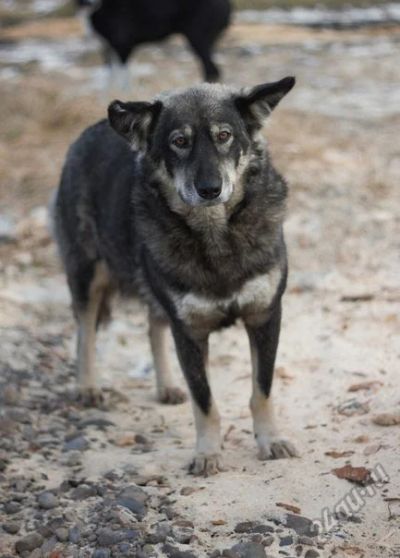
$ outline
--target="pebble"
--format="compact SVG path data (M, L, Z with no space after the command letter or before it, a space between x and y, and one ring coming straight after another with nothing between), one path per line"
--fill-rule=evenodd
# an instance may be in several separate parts
M293 537L291 536L283 536L285 537L281 537L279 542L279 546L288 546L293 544Z
M260 544L249 542L251 543L240 543L233 546L231 550L240 558L266 558L264 547Z
M82 484L77 487L71 492L71 498L74 500L82 500L86 499L90 497L97 496L97 490L92 486L90 486L86 484Z
M65 465L71 467L75 466L80 464L82 459L81 452L77 450L69 450L63 455L62 455L60 460L62 465Z
M165 544L162 549L162 552L165 553L168 558L196 558L196 557L192 552L186 551L182 551L179 549L169 544Z
M28 551L32 551L36 548L40 547L43 543L43 537L38 533L31 533L16 542L15 548L18 554L22 554L24 552Z
M123 507L128 509L140 519L144 518L147 512L146 508L142 503L137 500L133 498L127 497L120 497L115 500L115 504Z
M8 384L3 388L2 393L2 398L5 405L17 405L20 398L19 392L15 384Z
M92 558L110 558L111 554L109 549L103 548L96 548L92 555Z
M4 531L10 534L16 534L19 532L20 528L20 524L15 522L7 522L2 524L2 527Z
M98 533L98 541L101 546L110 546L124 541L135 540L139 537L139 531L130 529L118 530L114 531L108 528L102 528Z
M86 419L83 419L79 422L77 426L79 429L83 429L90 426L94 426L101 430L105 430L106 428L112 426L116 426L114 425L116 424L109 420L102 417L90 417Z
M59 502L58 499L52 492L48 491L45 491L38 495L37 501L40 508L48 510L52 509L58 506Z
M69 542L76 544L77 543L80 541L81 537L80 529L75 525L69 529L69 533L68 538L69 536Z
M64 527L61 527L55 530L55 535L60 542L64 542L68 541L69 537L69 533L68 529Z
M182 544L188 544L194 532L194 526L192 522L187 520L178 520L173 523L172 528L171 536L178 542Z
M292 529L299 535L303 535L311 537L315 537L317 535L317 531L315 526L311 520L305 517L299 515L291 514L286 514L286 526Z
M12 501L10 501L5 503L3 508L5 513L9 515L11 515L19 512L21 508L20 504L18 502Z
M319 552L313 549L311 549L307 551L304 557L305 558L319 558L320 555Z
M89 443L87 439L83 436L78 436L70 440L66 441L63 447L63 451L65 452L73 450L82 451L84 451L89 448Z
M263 524L260 524L254 521L248 521L244 522L241 522L236 525L234 529L235 533L261 533L259 534L273 533L275 529L271 526Z

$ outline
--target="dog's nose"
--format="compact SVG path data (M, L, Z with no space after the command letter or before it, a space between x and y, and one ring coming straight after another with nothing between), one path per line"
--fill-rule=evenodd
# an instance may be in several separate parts
M211 185L200 186L196 188L199 195L203 198L209 200L218 197L221 192L221 188L222 189L220 184L209 184Z

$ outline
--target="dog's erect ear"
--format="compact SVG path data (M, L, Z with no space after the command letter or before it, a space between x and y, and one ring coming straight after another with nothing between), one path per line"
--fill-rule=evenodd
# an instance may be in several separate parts
M162 108L162 104L158 101L154 103L144 102L123 102L116 100L108 106L108 116L110 124L114 130L128 141L133 149L142 150L146 150L148 137L154 124L156 118Z
M260 129L266 119L272 111L278 104L283 97L292 89L295 84L295 77L287 77L279 81L259 85L249 89L245 89L235 99L235 104L250 131L254 131Z

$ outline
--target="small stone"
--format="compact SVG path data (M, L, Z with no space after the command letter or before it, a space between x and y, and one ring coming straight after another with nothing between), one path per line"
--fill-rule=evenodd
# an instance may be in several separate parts
M89 448L89 443L85 437L80 435L70 440L66 441L63 447L63 451L65 452L73 450L82 451L84 451Z
M274 537L270 535L269 535L265 537L264 538L262 542L262 543L264 547L272 545L274 541Z
M40 547L43 543L43 537L38 533L32 533L28 535L16 542L15 548L18 554L21 554L27 551L32 551L36 548Z
M96 548L92 555L92 558L110 558L111 554L109 549L103 548Z
M77 450L69 450L71 451L67 451L64 455L62 455L60 460L62 465L65 465L71 467L76 466L80 464L82 459L81 452Z
M58 503L58 499L52 492L48 491L45 491L40 494L39 495L37 499L39 507L43 509L49 510L54 508L58 506L59 502Z
M5 504L4 505L4 512L9 515L11 515L19 512L21 508L20 504L18 502L12 501L10 501Z
M97 492L95 488L86 484L82 484L77 487L71 492L71 498L74 500L84 500L90 497L96 496Z
M311 549L307 551L304 557L305 558L319 558L320 555L319 552L314 549Z
M135 540L139 537L139 532L135 530L130 529L118 530L114 531L108 528L102 528L98 534L98 541L100 545L105 546L109 546L125 541Z
M80 529L75 525L69 529L69 542L76 544L80 541L81 537Z
M178 520L173 523L171 536L178 542L182 544L187 544L189 543L194 532L194 526L191 521L183 520Z
M292 544L293 544L293 537L291 536L285 536L280 538L279 545L280 547L284 546L288 546Z
M309 546L315 546L315 542L311 537L303 536L299 536L298 538L298 542L299 544L303 544Z
M140 502L133 498L125 497L120 497L115 500L116 504L125 508L126 508L136 515L139 519L143 519L146 515L147 511L146 507Z
M286 526L292 529L299 535L303 535L311 537L315 537L318 533L316 527L313 522L309 519L305 517L299 515L293 514L286 514Z
M221 556L221 552L219 550L215 550L210 554L209 554L208 558L219 558Z
M55 535L60 542L64 542L68 541L69 537L69 532L67 528L61 527L55 530Z
M231 549L224 549L222 552L222 556L226 558L240 558L240 556L235 552Z
M112 426L116 426L114 425L116 424L109 420L102 417L97 417L93 416L95 417L90 417L86 419L82 419L78 424L77 426L79 429L83 429L87 427L92 426L96 427L101 430L105 430L106 428Z
M5 405L16 405L18 402L20 398L19 392L15 384L8 384L3 388L2 393L2 398Z
M168 558L196 558L196 556L192 553L188 551L182 551L175 547L169 544L165 544L162 549L163 553L165 553Z
M7 522L2 524L2 527L4 531L10 534L16 534L19 532L20 528L20 524L15 522Z
M231 550L240 558L266 558L264 547L260 544L249 542L251 543L240 543L233 546Z

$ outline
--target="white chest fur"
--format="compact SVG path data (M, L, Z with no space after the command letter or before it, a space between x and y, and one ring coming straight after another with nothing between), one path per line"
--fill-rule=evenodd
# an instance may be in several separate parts
M229 297L223 298L211 298L191 293L186 294L182 296L176 295L174 301L178 316L182 321L191 327L201 330L212 329L218 325L234 306L235 313L245 321L254 323L262 321L277 291L282 275L281 269L277 267L265 274L259 275L249 280L235 293Z

